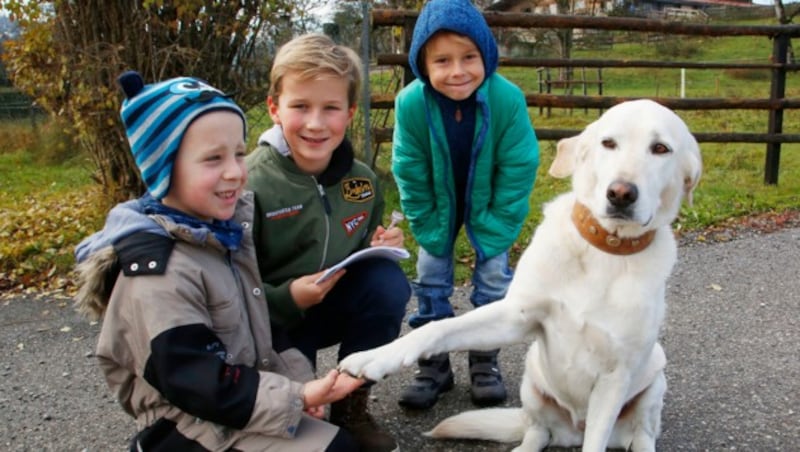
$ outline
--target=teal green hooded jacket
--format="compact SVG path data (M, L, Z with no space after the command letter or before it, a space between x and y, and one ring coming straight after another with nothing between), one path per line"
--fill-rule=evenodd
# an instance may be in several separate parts
M393 140L392 171L399 190L401 205L413 235L419 245L434 256L444 257L452 255L455 237L456 195L449 149L441 113L432 88L417 64L420 52L429 38L438 31L449 30L468 36L478 47L484 59L486 79L477 91L476 128L471 151L472 161L468 175L464 222L467 235L480 260L491 258L509 249L518 236L529 210L529 199L539 163L539 146L529 117L524 93L515 85L495 72L497 65L496 44L482 16L467 0L432 0L426 4L419 16L412 40L409 62L417 78L400 92L395 100L395 120Z

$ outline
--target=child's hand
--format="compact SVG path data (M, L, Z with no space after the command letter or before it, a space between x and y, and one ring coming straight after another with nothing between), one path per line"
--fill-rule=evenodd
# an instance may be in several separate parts
M395 226L387 230L382 226L379 225L376 230L371 239L370 246L384 246L403 247L404 241L404 236L403 231L399 227Z
M309 415L315 418L320 419L324 419L325 415L325 407L323 406L316 406L312 407L308 407L303 410Z
M296 305L302 309L306 309L321 302L327 294L344 274L347 270L341 269L326 280L319 283L315 283L322 275L324 271L313 274L300 277L291 282L289 288L290 293Z
M324 414L324 406L333 402L340 400L362 385L365 380L352 377L348 375L332 369L326 376L320 379L313 380L305 384L303 388L303 395L305 403L304 410L309 414L315 417L321 412Z

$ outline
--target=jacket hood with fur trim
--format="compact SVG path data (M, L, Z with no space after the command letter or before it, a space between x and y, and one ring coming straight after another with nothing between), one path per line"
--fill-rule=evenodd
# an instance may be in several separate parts
M142 212L143 208L140 198L116 205L109 213L103 229L87 237L76 247L75 254L77 264L76 268L78 292L75 298L77 310L91 318L98 318L103 315L119 271L118 257L113 244L131 235L140 232L147 232L167 236L167 232L154 220Z
M206 229L201 226L193 226L177 223L167 215L145 213L145 204L144 197L116 205L109 213L103 229L84 239L76 248L76 270L78 290L75 298L77 310L91 318L99 318L103 316L122 265L135 264L136 269L129 272L131 274L162 274L166 266L175 240L187 242L202 246L224 249L223 245Z

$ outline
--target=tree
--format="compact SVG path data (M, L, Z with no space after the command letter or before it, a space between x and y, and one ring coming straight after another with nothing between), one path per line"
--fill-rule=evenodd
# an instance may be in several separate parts
M3 7L20 27L20 38L6 42L4 60L13 83L31 96L69 130L76 143L91 157L97 167L96 178L115 202L141 195L143 189L118 114L121 98L116 85L116 78L123 70L136 69L149 82L181 75L190 75L202 78L227 92L235 93L236 101L246 107L261 101L266 90L273 38L291 27L292 2L288 0L251 1L213 0L60 0L44 3L21 0L4 1Z
M318 18L312 14L312 10L321 3L321 0L293 0L293 12L292 19L295 31L297 35L304 34L311 32L316 32L320 28L320 24Z
M323 24L323 31L338 43L357 49L359 45L361 34L362 19L360 2L354 1L343 1L336 4L329 22Z
M18 32L14 23L10 21L8 17L0 14L0 86L9 86L10 82L5 66L2 62L2 58L4 45L4 42L16 36Z

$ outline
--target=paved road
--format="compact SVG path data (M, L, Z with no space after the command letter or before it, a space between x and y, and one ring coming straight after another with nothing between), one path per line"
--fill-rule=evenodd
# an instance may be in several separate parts
M668 356L667 375L669 386L663 414L663 432L657 446L660 451L779 451L800 450L800 255L800 229L796 228L759 236L751 235L728 242L680 247L679 261L668 288L668 319L663 331L663 342ZM91 356L99 326L76 316L68 299L24 297L0 302L0 338L4 351L0 369L0 449L12 451L102 451L123 450L135 429L110 396ZM478 442L432 441L419 435L445 416L470 408L465 353L455 355L457 387L428 412L408 413L398 407L395 400L400 387L411 377L411 368L376 385L371 409L384 425L398 436L404 451L507 451L512 446ZM507 405L518 406L517 388L525 346L505 348L500 358L513 394ZM459 290L455 303L462 311L467 309L465 290ZM333 366L332 353L325 353L320 369Z

